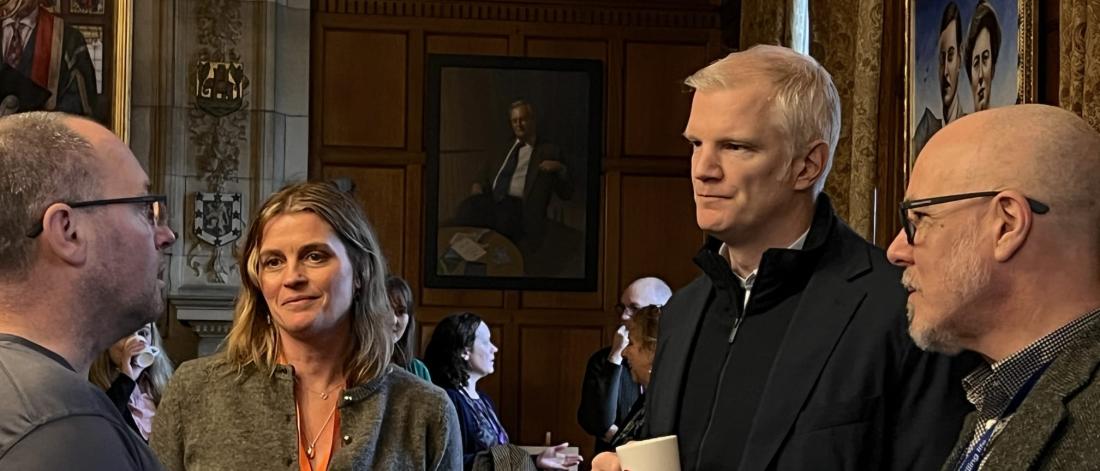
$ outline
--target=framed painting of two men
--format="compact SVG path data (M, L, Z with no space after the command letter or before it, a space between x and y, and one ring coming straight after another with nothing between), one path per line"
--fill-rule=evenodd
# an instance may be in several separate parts
M928 140L940 129L955 120L971 113L994 107L1035 101L1036 86L1035 71L1036 0L907 0L908 32L907 116L909 135L909 162L911 166Z
M0 0L0 58L0 115L39 110L60 111L90 117L108 126L125 139L128 111L131 0Z
M429 55L425 95L425 147L427 151L426 206L424 252L425 287L543 290L596 290L600 197L599 182L603 148L603 65L600 61L513 57Z

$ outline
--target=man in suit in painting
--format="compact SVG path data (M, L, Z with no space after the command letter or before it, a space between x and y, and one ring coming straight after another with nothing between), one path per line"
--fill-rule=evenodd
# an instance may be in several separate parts
M944 469L1095 469L1100 459L1095 443L1100 424L1100 379L1100 217L1096 182L1100 177L1100 135L1078 116L1057 107L1021 104L974 113L943 129L931 140L915 166L901 207L904 226L888 249L890 261L905 268L902 281L908 292L910 335L923 349L948 353L975 351L986 361L964 379L967 399L977 408L967 418Z
M967 409L951 357L922 352L906 334L905 293L898 285L901 272L889 264L883 251L860 237L836 215L823 189L840 132L840 98L829 74L812 58L778 46L758 46L732 54L696 72L684 82L695 91L684 135L693 148L691 167L697 224L709 237L694 260L704 274L674 294L664 308L646 404L646 437L678 435L680 465L684 471L723 469L747 471L821 469L834 470L938 470ZM593 470L618 469L617 458L607 453L593 462Z
M491 228L516 243L540 239L545 228L547 208L553 195L565 200L572 198L573 184L559 148L554 144L540 140L537 131L535 109L530 103L520 100L510 104L509 117L513 137L484 170L480 179L471 185L471 196L462 202L457 212L459 224Z
M994 78L994 74L999 55L1002 33L996 12L988 0L979 0L969 26L968 31L965 68L970 81L975 112L985 110L990 107L991 88Z
M84 38L81 33L44 7L39 0L0 0L0 15L2 31L0 46L3 62L0 66L0 99L10 102L9 97L15 99L19 111L41 110L60 111L87 116L94 115L99 94L94 66Z

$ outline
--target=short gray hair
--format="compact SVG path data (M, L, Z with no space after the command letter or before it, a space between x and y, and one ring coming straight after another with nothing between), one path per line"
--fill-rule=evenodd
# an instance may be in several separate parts
M512 110L523 107L527 108L528 112L533 115L535 114L535 109L533 105L529 102L523 99L519 99L511 103L509 107L509 116Z
M822 139L828 146L828 156L820 177L815 183L813 189L814 197L822 192L832 164L841 129L841 110L839 94L828 71L813 58L784 47L767 45L756 45L744 51L731 53L694 73L683 82L697 92L734 88L745 81L753 79L765 79L774 86L776 116L792 141L792 159L798 149L805 147L815 140Z
M99 175L94 169L95 152L91 144L65 124L66 119L82 119L57 112L30 112L0 118L0 261L0 279L16 281L25 279L33 261L34 240L27 237L27 232L41 218L46 207L56 202L94 199L99 189Z

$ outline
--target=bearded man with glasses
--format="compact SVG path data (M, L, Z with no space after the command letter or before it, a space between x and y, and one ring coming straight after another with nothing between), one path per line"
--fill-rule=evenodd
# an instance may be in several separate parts
M0 359L0 432L0 469L32 469L157 470L162 468L140 437L131 432L108 397L86 379L92 360L119 339L162 315L164 282L160 279L161 253L175 242L176 236L169 227L165 196L148 195L149 179L130 150L107 129L90 120L60 113L34 112L0 118L0 211Z
M1100 360L1100 215L1096 182L1100 177L1100 134L1070 111L1043 105L1020 105L979 112L961 119L934 135L917 160L900 210L903 227L887 251L891 262L905 268L902 283L908 292L909 333L917 345L926 350L951 354L969 351L978 353L986 361L963 380L966 396L976 410L967 416L944 470L1059 469L1092 469L1100 459L1094 440L1100 425L1100 382L1096 381Z

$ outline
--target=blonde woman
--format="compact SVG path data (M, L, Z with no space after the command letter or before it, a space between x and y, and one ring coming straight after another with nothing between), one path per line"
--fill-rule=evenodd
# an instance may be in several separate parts
M154 424L151 446L168 470L297 469L301 470L352 469L452 470L461 467L461 447L455 410L444 392L390 363L393 342L392 314L385 286L385 264L375 234L355 201L329 183L301 183L287 187L268 198L252 221L241 255L241 284L232 327L223 350L214 356L184 363L169 385Z
M157 407L174 369L170 360L163 350L163 342L155 323L149 323L132 334L118 341L94 361L89 372L89 379L95 384L105 390L129 426L148 442Z

